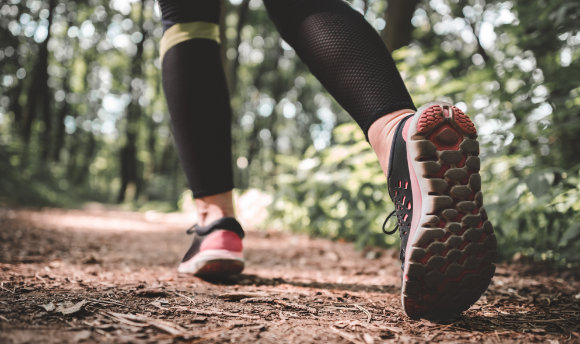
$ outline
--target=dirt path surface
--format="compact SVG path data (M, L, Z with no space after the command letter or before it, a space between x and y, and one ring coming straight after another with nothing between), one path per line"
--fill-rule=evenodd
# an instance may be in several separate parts
M245 240L247 267L241 276L217 283L209 283L194 277L176 273L176 265L192 239L184 234L184 229L191 224L191 219L181 214L135 213L105 210L14 210L0 208L0 343L96 343L170 343L175 342L276 343L490 342L553 343L580 342L580 274L577 270L555 273L539 272L526 265L500 265L489 290L471 309L454 322L442 323L408 319L401 310L398 252L378 250L364 253L355 250L351 244L267 231L249 231Z

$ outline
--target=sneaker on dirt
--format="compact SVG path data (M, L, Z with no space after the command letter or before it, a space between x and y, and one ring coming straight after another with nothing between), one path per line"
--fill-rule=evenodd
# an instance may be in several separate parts
M197 276L208 279L214 279L223 278L240 273L244 269L243 249L242 240L244 236L244 232L241 226L235 218L229 217L224 217L204 226L195 225L188 229L186 233L194 235L193 241L189 249L183 258L177 270L183 273L191 273Z
M397 129L391 149L388 178L389 194L394 203L401 240L402 280L402 306L410 318L449 319L456 317L477 301L487 288L495 271L497 244L492 226L483 207L481 188L479 149L476 130L472 122L459 108L447 103L431 103L422 107L414 114L402 120Z

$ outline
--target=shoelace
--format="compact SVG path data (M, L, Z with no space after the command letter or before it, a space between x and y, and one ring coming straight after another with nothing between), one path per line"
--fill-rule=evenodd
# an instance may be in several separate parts
M186 234L190 235L195 233L196 229L199 227L198 224L195 224L193 225L189 228L186 230Z
M396 214L396 210L393 210L388 216L385 220L383 224L382 229L383 233L390 235L394 234L399 229L399 225L398 220L394 229L389 231L388 232L385 228L390 218L395 214Z

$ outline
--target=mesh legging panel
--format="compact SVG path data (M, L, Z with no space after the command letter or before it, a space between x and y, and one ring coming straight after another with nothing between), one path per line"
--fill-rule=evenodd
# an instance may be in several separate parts
M272 19L283 37L296 51L300 57L331 94L347 111L359 125L366 135L371 124L379 117L397 110L408 108L415 109L414 105L391 56L381 38L360 13L351 8L348 4L340 0L263 0Z
M415 108L390 55L378 34L361 15L341 0L264 0L270 15L283 37L296 51L313 73L362 128L366 135L371 124L380 116L404 108ZM176 144L185 173L195 197L201 197L230 190L233 186L231 150L231 112L229 97L217 43L210 40L197 39L177 44L168 51L163 60L163 83L171 117ZM165 29L176 23L195 21L217 22L219 17L219 0L159 0Z

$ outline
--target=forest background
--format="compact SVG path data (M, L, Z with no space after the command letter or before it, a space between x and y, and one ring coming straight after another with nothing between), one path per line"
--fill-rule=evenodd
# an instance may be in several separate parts
M562 266L577 266L580 261L580 5L576 0L528 1L438 0L355 0L350 2L377 29L391 50L416 105L437 99L449 101L468 112L478 127L482 146L482 180L487 211L496 229L503 259L520 258ZM0 0L0 206L76 206L88 201L115 203L141 210L176 211L190 196L173 146L165 100L162 92L158 45L162 32L157 4L152 0ZM355 241L360 248L369 245L397 246L397 236L384 236L380 224L391 210L384 178L375 157L358 128L280 38L259 0L225 0L222 18L223 60L232 97L235 176L238 194L257 189L270 200L267 226L308 232L313 235Z

